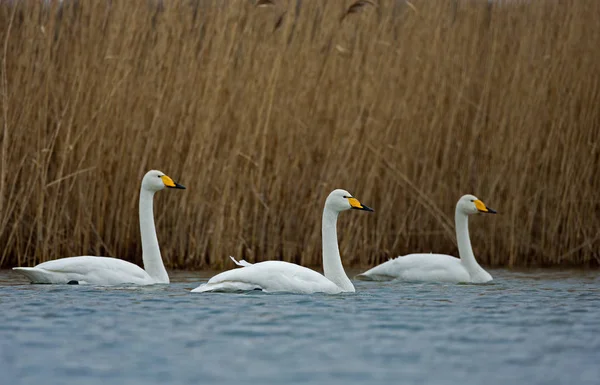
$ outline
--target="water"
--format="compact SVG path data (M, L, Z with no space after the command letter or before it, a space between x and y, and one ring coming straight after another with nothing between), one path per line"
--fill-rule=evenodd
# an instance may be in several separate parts
M193 294L188 292L210 276L202 273L171 272L172 284L168 286L107 288L78 286L31 285L11 271L0 271L0 384L212 384L503 384L598 384L600 380L600 272L562 272L492 270L494 284L466 285L380 283L355 281L357 293L341 295L300 295L253 292L242 294Z

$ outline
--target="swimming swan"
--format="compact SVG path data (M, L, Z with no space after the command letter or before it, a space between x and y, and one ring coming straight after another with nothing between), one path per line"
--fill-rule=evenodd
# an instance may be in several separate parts
M494 210L487 207L483 202L473 195L464 195L458 200L455 211L455 223L460 259L444 254L411 254L395 258L379 265L363 273L359 274L356 278L367 280L386 280L397 279L407 281L419 281L459 283L484 283L492 280L492 276L477 263L472 250L468 230L468 215L479 213L485 213L496 214Z
M80 256L64 258L41 263L32 268L26 267L17 267L13 269L27 277L32 283L47 284L82 284L105 285L134 284L141 285L158 284L168 284L170 281L162 260L155 228L153 212L153 199L155 192L168 188L185 189L185 187L173 181L170 177L159 171L151 170L142 178L139 203L139 215L142 246L142 257L145 270L136 265L126 261L114 258L93 256Z
M336 228L337 219L340 212L350 209L372 211L374 210L362 204L348 192L339 188L330 193L326 200L323 212L322 223L322 254L324 275L310 269L291 263L280 261L267 261L251 264L243 260L239 262L232 258L236 264L243 267L223 272L211 278L208 282L197 287L191 292L209 292L213 291L228 292L245 291L258 289L267 292L287 292L308 294L319 292L330 294L335 294L343 292L355 292L355 288L344 271L339 252Z

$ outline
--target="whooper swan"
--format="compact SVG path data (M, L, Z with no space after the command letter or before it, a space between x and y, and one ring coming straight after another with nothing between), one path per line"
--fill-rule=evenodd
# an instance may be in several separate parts
M64 258L45 262L30 268L26 267L17 267L12 269L26 276L32 283L43 284L77 284L108 285L133 284L137 285L168 284L170 281L162 260L155 228L153 212L153 199L155 192L168 188L185 189L185 187L175 182L161 171L151 170L146 173L142 180L139 202L139 215L142 246L143 269L136 265L120 259L95 256L80 256Z
M251 264L245 261L233 262L242 267L223 272L211 278L208 282L197 287L191 292L209 292L213 291L228 292L248 291L257 289L267 292L284 292L308 294L320 292L330 294L335 294L343 292L356 292L354 287L344 270L339 252L336 227L337 219L340 212L351 209L371 211L374 210L362 204L348 192L339 188L330 193L325 202L322 219L322 254L324 275L310 269L291 263L280 261L267 261Z
M410 254L392 259L358 275L356 278L366 280L390 280L394 279L404 281L446 282L453 283L484 283L492 280L492 276L477 263L471 245L468 228L468 216L479 213L485 213L496 214L494 210L487 207L483 202L473 195L464 195L458 200L455 211L455 225L460 259L444 254Z

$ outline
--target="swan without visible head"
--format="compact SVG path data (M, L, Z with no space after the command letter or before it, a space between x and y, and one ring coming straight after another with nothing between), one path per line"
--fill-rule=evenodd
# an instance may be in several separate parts
M221 273L211 278L208 282L197 287L191 292L201 292L222 291L235 292L259 289L268 292L314 293L319 292L333 294L344 292L354 292L355 288L344 271L339 252L336 228L338 214L343 211L351 209L373 211L372 209L362 204L348 192L339 188L330 193L326 200L323 212L322 223L322 254L324 275L307 268L291 263L280 261L268 261L252 264L245 261L234 262L241 267Z
M455 211L455 225L460 259L444 254L411 254L392 259L358 275L357 278L368 280L388 280L395 279L407 281L420 281L462 283L484 283L492 280L492 276L477 263L471 245L468 228L468 216L479 213L486 213L495 214L496 212L488 207L475 196L467 194L461 197L457 203Z
M142 285L161 283L168 284L169 278L162 260L155 228L153 212L153 198L155 193L166 188L185 189L185 187L175 182L161 171L151 170L143 177L140 191L139 208L139 215L144 269L134 264L115 258L91 256L81 256L64 258L41 263L32 268L18 267L13 269L29 278L32 283L57 284L65 284L69 283L103 285L135 284Z

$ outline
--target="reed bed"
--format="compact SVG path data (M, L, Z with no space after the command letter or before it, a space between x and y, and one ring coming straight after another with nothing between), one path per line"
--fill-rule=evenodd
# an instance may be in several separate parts
M345 188L376 211L343 213L337 226L344 266L365 267L411 251L457 253L453 220L455 203L464 193L474 193L500 214L471 217L471 238L477 259L487 266L599 266L600 257L600 28L600 2L579 0L522 2L383 0L376 4L321 0L285 1L175 1L153 2L72 0L63 2L18 1L0 3L1 91L0 140L0 267L30 265L61 257L86 254L114 256L142 264L137 207L141 177L149 169L160 169L188 187L185 191L161 191L155 198L155 216L163 258L169 268L230 268L229 254L252 262L276 258L309 266L321 266L320 223L324 199L333 188Z

